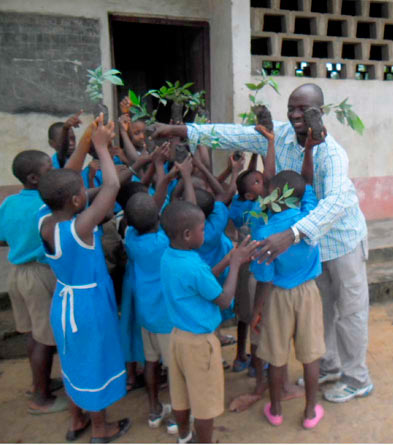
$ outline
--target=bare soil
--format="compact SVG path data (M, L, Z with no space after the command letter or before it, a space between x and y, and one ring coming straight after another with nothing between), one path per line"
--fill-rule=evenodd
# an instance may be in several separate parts
M382 304L372 306L370 316L370 340L368 361L375 387L374 392L368 397L341 404L334 404L322 400L322 392L320 398L325 410L325 417L314 431L306 431L301 426L302 414L304 407L304 402L301 398L283 403L284 423L279 427L271 427L262 416L263 407L267 401L267 394L249 410L239 414L227 411L215 421L215 437L222 443L391 443L393 427L393 387L392 383L393 303ZM27 413L28 402L24 394L31 381L27 359L0 360L0 441L8 443L63 443L68 425L69 414L65 412L42 416L32 416ZM115 420L127 416L131 417L133 425L127 434L119 440L123 443L176 443L176 438L167 434L164 426L154 430L147 426L148 407L146 394L143 388L130 393L123 399L107 410L109 418ZM229 371L226 375L226 396L227 406L234 396L253 388L255 380L247 377L246 373L233 373ZM290 374L293 381L301 374L301 367L292 355L290 363ZM223 357L231 363L235 354L235 346L223 347ZM53 375L60 375L57 355ZM223 329L223 333L235 334L235 327ZM90 438L88 431L78 442L88 442ZM168 401L168 390L163 390L162 401Z

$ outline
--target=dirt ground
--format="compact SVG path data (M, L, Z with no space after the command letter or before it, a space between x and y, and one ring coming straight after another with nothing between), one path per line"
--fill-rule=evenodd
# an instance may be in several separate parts
M215 421L215 438L222 443L392 443L393 425L393 365L392 360L393 328L393 302L382 305L373 305L370 314L370 341L368 361L375 386L372 396L342 404L333 404L322 400L326 416L314 431L306 431L301 426L302 414L304 401L300 399L284 402L283 408L284 422L280 427L271 427L262 416L262 409L267 400L267 395L249 410L239 414L227 411ZM29 367L26 359L0 361L0 442L13 443L64 443L69 417L67 412L41 416L32 416L27 413L27 401L24 394L30 383ZM133 425L127 434L119 440L123 443L176 443L176 437L169 436L163 426L153 431L147 425L148 405L144 389L139 389L128 394L125 398L108 409L109 419L119 419L127 416L131 417ZM226 372L226 396L227 406L234 396L253 388L255 380L250 378L244 373ZM290 363L290 378L294 380L301 374L301 367L292 356ZM223 347L223 357L231 363L235 353L235 346ZM59 376L59 364L56 356L54 375ZM90 437L88 431L78 442L88 442ZM168 401L168 390L162 393L162 401ZM227 328L223 332L234 334L235 328Z

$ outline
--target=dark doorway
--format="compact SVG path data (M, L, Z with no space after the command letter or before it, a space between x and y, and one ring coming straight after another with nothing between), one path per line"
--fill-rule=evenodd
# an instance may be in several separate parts
M210 82L209 25L205 22L176 21L163 19L148 19L135 17L111 16L110 20L112 44L112 54L113 66L120 71L125 85L117 88L116 106L131 88L137 95L141 95L152 89L157 89L164 85L166 81L174 82L179 80L182 85L189 81L195 84L189 89L193 92L202 90L206 91L207 110L210 111ZM160 107L157 117L160 122L169 122L170 106L166 107ZM148 103L149 112L156 104L150 96ZM185 120L190 120L191 116Z

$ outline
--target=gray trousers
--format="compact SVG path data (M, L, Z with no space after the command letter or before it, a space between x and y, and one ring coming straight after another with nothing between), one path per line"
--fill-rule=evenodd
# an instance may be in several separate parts
M321 371L343 371L341 381L359 388L368 385L371 381L366 363L368 340L369 295L366 269L367 251L367 241L363 240L352 252L333 260L323 262L323 273L316 280L322 297L326 348L326 353L321 362Z

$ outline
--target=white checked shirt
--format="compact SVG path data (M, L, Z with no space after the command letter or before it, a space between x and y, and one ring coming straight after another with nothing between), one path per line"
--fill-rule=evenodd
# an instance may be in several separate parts
M358 198L353 184L348 176L348 159L345 151L329 134L323 143L315 147L313 151L314 167L314 177L313 186L319 202L316 208L306 217L296 223L297 229L306 235L305 241L311 244L319 243L321 251L321 261L327 261L340 257L352 251L367 235L367 228L364 216L360 210ZM231 150L248 151L261 154L265 156L267 152L267 139L254 130L254 126L245 126L233 124L213 124L205 125L187 124L191 151L194 152L202 136L210 135L214 127L214 137L218 137L221 145L220 149ZM276 161L276 171L293 170L300 174L304 156L304 148L297 143L295 131L290 123L274 122Z

